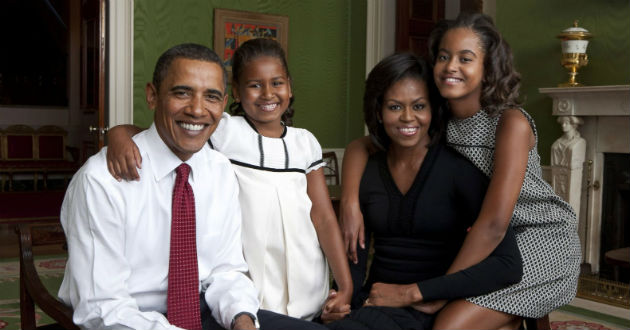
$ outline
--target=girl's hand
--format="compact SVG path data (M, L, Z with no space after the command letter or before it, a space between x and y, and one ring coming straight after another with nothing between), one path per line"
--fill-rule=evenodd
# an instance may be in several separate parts
M139 175L136 168L141 168L142 158L136 145L131 138L129 133L124 126L116 126L109 130L107 136L108 137L107 160L108 169L110 173L116 180L121 181L122 179L129 180L139 180Z
M350 311L349 298L344 298L342 294L337 293L336 291L331 289L329 293L328 297L324 305L322 314L321 318L324 323L328 323L344 318ZM347 299L347 301L344 300Z
M415 303L411 305L413 308L426 314L434 314L441 310L446 304L449 301L445 300L437 300L435 301L425 302Z
M347 201L342 201L341 205L340 220L342 228L342 234L347 253L348 259L356 264L358 263L357 250L357 241L361 248L365 250L364 220L358 204Z
M390 284L377 282L372 285L368 299L367 298L363 306L376 306L399 307L405 307L422 302L422 295L417 285L413 284L400 285L398 284Z

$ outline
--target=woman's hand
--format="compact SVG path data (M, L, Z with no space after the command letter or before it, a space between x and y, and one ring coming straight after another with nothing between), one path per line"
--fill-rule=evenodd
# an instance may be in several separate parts
M340 220L342 228L342 234L348 257L349 260L356 264L358 263L357 250L357 242L362 249L366 249L365 248L364 220L357 201L355 204L347 201L342 201L340 208Z
M390 284L377 282L372 285L368 299L367 298L363 306L376 306L399 307L404 307L423 302L422 301L422 295L417 285L413 284L399 285L401 284Z
M120 125L112 128L107 132L108 141L107 156L107 163L109 172L116 180L121 181L122 179L129 180L139 180L139 175L136 168L141 168L142 158L136 145L130 137L134 134L135 128Z
M348 294L341 294L334 290L330 290L328 296L324 305L322 313L321 318L324 323L328 323L344 318L350 311L349 297L344 297Z
M340 217L339 221L342 227L342 234L348 257L354 264L358 263L357 250L357 240L361 248L365 249L364 222L359 203L359 190L361 178L368 160L369 154L374 148L369 137L365 136L357 139L349 143L345 150L342 165L342 194L340 206Z

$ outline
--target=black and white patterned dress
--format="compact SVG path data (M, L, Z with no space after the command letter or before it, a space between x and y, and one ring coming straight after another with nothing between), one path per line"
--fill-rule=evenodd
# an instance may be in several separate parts
M531 126L536 138L536 146L529 152L527 167L523 185L511 219L523 260L523 277L521 282L504 289L485 295L469 299L474 304L520 316L538 318L561 306L570 302L576 294L581 258L580 242L577 232L577 221L575 213L569 205L556 195L550 185L543 180L539 156L537 152L538 137L533 119L525 111L521 109ZM484 111L480 111L471 117L463 119L451 119L448 124L447 133L447 143L470 160L489 177L492 176L495 144L495 132L501 115L491 116Z

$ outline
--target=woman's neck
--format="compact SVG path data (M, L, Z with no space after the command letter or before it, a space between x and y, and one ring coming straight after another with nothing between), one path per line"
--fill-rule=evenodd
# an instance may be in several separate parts
M406 167L413 167L418 169L428 150L428 146L424 143L411 147L404 147L391 144L387 152L388 163L392 166L399 167L397 166Z
M422 143L417 146L407 148L391 145L387 154L387 165L392 178L399 190L404 195L409 191L421 167L428 150L426 143Z

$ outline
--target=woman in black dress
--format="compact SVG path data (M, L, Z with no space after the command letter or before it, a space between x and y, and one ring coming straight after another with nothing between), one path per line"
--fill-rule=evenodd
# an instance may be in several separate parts
M364 114L373 144L380 147L370 156L362 178L358 196L365 222L366 237L373 237L374 254L371 266L367 269L368 249L359 249L358 263L351 263L354 286L351 314L345 318L329 324L330 329L431 329L434 317L433 302L475 296L491 292L519 282L522 274L522 263L513 232L508 230L503 241L490 256L475 266L445 275L460 248L468 229L477 217L488 183L487 177L471 163L443 143L444 120L443 107L439 106L440 97L435 88L431 72L425 62L412 54L394 54L379 62L367 77L364 99ZM344 164L344 172L353 170Z

